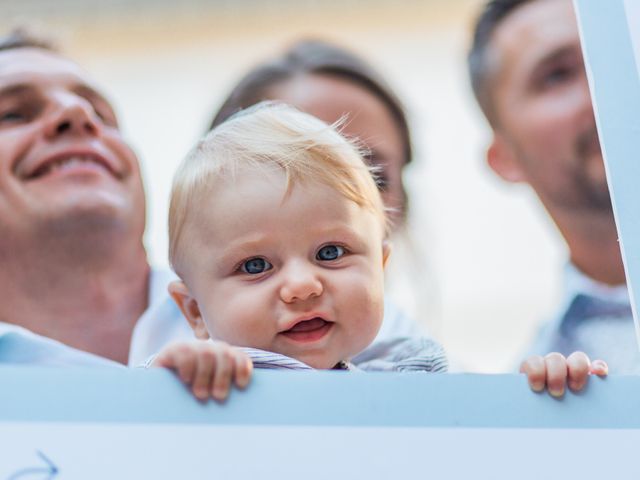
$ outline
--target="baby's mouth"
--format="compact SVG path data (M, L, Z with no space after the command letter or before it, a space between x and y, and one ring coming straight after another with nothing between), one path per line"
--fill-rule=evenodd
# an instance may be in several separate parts
M298 322L291 328L280 333L288 338L297 342L313 342L321 339L330 331L334 323L325 320L319 317L316 317L311 319Z

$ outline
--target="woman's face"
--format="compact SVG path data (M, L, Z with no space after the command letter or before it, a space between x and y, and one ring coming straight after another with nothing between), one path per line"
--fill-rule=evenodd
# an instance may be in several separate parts
M330 124L337 121L346 115L348 121L344 124L343 132L347 137L359 139L370 151L372 155L367 159L370 164L381 168L380 177L382 185L382 196L386 207L393 209L390 216L395 226L401 224L406 206L405 193L401 175L405 160L403 137L388 107L376 96L358 84L342 78L326 74L307 74L300 75L271 87L266 94L268 99L282 101L313 115Z

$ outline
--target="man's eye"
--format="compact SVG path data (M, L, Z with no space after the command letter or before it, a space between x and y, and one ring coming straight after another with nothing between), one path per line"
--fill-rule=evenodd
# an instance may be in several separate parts
M568 68L556 68L546 74L543 78L543 85L548 87L562 83L569 79L573 76L573 71Z
M571 58L562 60L547 66L540 71L536 81L536 87L542 90L551 89L562 86L571 82L583 72L583 64L573 57Z
M317 252L316 257L317 260L326 261L336 260L337 259L344 255L345 251L343 247L336 245L328 245L323 247Z
M10 123L19 122L25 119L24 115L18 111L6 111L8 112L0 113L0 122L5 123Z
M98 105L94 107L94 111L103 124L108 126L117 128L118 124L117 120L113 112L105 108L102 108Z
M241 267L241 270L246 273L253 275L262 273L269 270L273 267L269 262L262 258L253 258L244 262Z

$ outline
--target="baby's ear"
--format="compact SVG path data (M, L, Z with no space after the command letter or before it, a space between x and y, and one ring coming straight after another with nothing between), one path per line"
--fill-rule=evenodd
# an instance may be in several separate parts
M210 337L196 299L191 294L187 286L181 281L177 280L171 282L168 287L169 293L176 303L189 323L194 332L195 336L199 339L207 340Z
M384 240L382 245L383 263L383 267L387 266L386 265L392 249L391 244L389 240Z

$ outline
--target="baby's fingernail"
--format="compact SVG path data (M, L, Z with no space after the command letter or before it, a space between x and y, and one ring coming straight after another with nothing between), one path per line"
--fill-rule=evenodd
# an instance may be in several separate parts
M608 366L605 362L600 360L597 360L592 363L592 372L597 374L600 375L607 375L608 373Z
M206 388L199 388L194 390L194 394L198 399L202 400L206 400L208 397L208 393Z
M542 392L544 389L544 383L540 382L534 382L530 384L530 387L533 391L538 392Z
M228 393L228 389L217 388L213 390L212 395L216 400L220 401L224 401L227 397Z
M563 396L564 394L564 388L560 389L549 389L549 394L554 397L557 398L559 398Z

